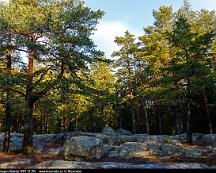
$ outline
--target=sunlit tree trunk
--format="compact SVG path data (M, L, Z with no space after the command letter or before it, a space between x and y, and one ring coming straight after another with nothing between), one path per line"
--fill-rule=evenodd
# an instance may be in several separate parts
M32 141L33 137L33 112L34 102L35 104L34 96L32 92L33 86L33 72L34 62L35 50L34 48L30 48L30 50L28 60L28 69L27 73L28 77L28 81L26 89L26 119L24 136L23 145L23 151L26 153L32 153L33 149L33 145ZM33 37L35 36L32 36L32 42L34 42L35 41Z
M5 126L5 132L3 144L3 152L7 152L9 151L10 143L10 137L11 121L11 99L12 97L11 84L12 86L11 81L11 74L12 58L10 52L7 56L7 80L6 97L6 109ZM9 36L9 42L11 45L11 36Z

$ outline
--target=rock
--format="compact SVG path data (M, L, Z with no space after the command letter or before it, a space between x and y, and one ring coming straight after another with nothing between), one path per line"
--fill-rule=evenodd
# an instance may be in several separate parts
M23 134L15 133L11 133L10 144L9 152L10 151L21 150L22 149L23 139L24 135Z
M147 149L150 153L151 154L156 155L160 155L161 151L160 150L160 144L158 143L147 143Z
M0 164L0 169L15 169L17 165L18 166L19 164L19 166L22 165L26 165L24 166L29 165L31 165L32 164L32 160L26 159L22 159L24 160L19 160L15 161L5 162Z
M204 164L194 163L162 163L164 164L156 163L147 163L141 164L114 162L88 162L74 161L70 161L57 160L53 161L48 161L44 162L32 167L27 168L30 169L205 169L209 168L208 166Z
M66 133L62 133L64 132L56 134L53 138L53 142L54 142L63 146L65 142L66 138Z
M108 135L112 135L116 133L115 132L111 127L105 127L104 129L103 127L102 134Z
M1 163L0 165L0 169L15 169L17 168L9 163L11 162L6 162L8 163Z
M96 134L95 133L95 137L102 139L103 143L106 144L116 146L118 146L126 142L137 142L139 139L140 138L135 135L130 136L117 134L112 135Z
M202 150L194 146L187 148L185 152L185 156L188 157L196 158L202 156L203 152L202 154Z
M84 136L81 136L77 137L72 137L66 140L66 142L64 146L64 156L66 160L96 160L102 158L103 154L103 144L101 139L93 137Z
M114 132L117 133L121 135L133 135L133 133L131 131L125 130L121 128L118 129Z
M62 147L58 148L50 148L47 152L48 154L57 155L63 155L64 153L64 148Z
M96 167L94 163L85 162L79 161L72 161L56 160L52 161L54 160L50 161L46 161L36 165L32 167L27 168L30 169L59 169L57 170L62 169L94 169Z
M216 134L206 134L204 135L203 135L198 139L200 143L201 143L206 146L211 146L216 147Z
M109 152L113 150L116 148L110 145L104 144L103 147L103 153L105 157L109 155L111 153Z
M125 143L121 145L114 150L110 152L109 157L117 157L129 159L131 158L142 157L146 157L144 156L149 155L149 152L146 152L146 146L140 143L132 142L129 142Z
M169 163L171 164L166 164L165 167L167 169L209 169L209 166L205 165L207 164L197 163Z
M208 153L207 156L209 156L211 158L216 158L216 152L211 152L213 153Z
M176 145L170 144L161 144L160 148L158 149L160 150L159 154L162 155L171 155L176 154L180 155L184 153L184 149Z

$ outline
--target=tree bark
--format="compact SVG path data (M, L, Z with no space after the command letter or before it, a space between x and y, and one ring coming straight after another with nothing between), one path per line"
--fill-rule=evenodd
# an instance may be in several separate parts
M30 93L27 97L27 101L26 114L26 122L24 135L23 146L23 152L27 154L29 154L33 152L33 141L32 143L33 135L33 119L32 121L33 113L33 109L34 101L33 103Z
M145 115L145 119L146 133L149 134L150 134L150 129L149 124L148 115L146 103L144 103L144 109Z
M33 72L34 58L35 50L34 48L30 48L30 51L28 61L28 71L27 73L28 77L28 81L26 89L26 120L24 136L23 145L23 152L27 154L32 153L33 151L33 141L32 143L33 135L33 114L33 110L35 99L32 91L33 85ZM32 42L34 42L34 38L32 38Z
M191 99L190 95L191 95L190 91L191 93L190 88L190 80L191 79L187 78L187 108L186 123L186 132L187 142L190 144L192 144L192 134L191 119Z
M210 116L208 106L208 99L206 93L206 92L204 89L203 95L204 99L205 111L208 119L209 133L212 134L213 134L212 122Z
M9 151L10 143L10 137L11 121L11 103L12 93L11 88L10 90L12 84L11 83L11 73L12 59L11 54L8 54L7 57L7 74L8 76L7 81L6 98L6 109L5 126L5 132L3 144L3 152L7 152ZM9 38L9 43L11 43L11 38Z
M155 107L156 111L155 110L157 121L157 130L159 135L163 134L162 133L162 119L159 111L159 107L156 103Z
M135 114L132 108L131 109L132 119L133 129L133 133L136 133L136 127Z
M177 112L176 114L176 128L177 134L182 134L183 132L183 123L182 118Z

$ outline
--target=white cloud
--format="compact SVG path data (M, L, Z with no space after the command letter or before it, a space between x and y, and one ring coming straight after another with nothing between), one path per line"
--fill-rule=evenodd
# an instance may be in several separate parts
M127 30L131 33L137 36L142 34L141 33L141 32L136 30L132 28L127 24L119 21L103 21L97 25L97 30L92 37L92 38L95 42L95 43L98 47L98 49L104 51L106 56L109 58L110 58L113 51L119 50L119 48L115 42L114 41L116 36L123 36L125 31L127 31Z

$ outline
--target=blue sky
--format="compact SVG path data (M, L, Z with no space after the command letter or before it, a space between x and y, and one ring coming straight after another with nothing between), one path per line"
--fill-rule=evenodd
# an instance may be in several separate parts
M128 30L133 34L138 36L143 34L143 27L153 24L154 20L152 13L153 9L158 10L161 5L167 5L172 6L174 10L180 8L183 4L183 0L84 0L88 6L94 9L99 9L103 10L106 14L100 21L97 27L97 30L92 37L99 49L105 52L105 54L109 59L112 52L119 49L114 42L115 36L119 36L123 35L126 30ZM198 10L203 8L211 10L216 9L216 0L190 0L193 9Z

